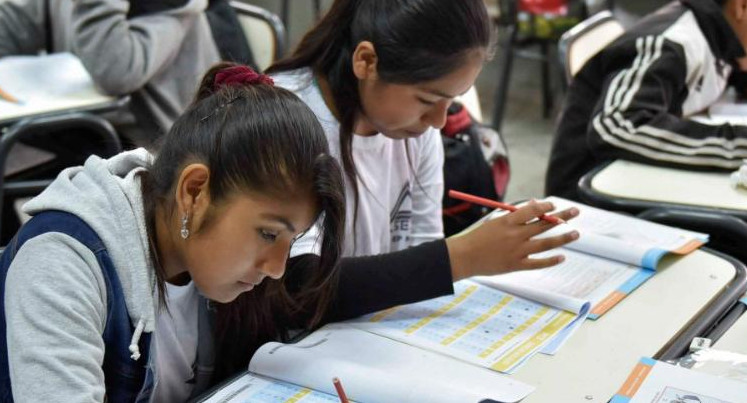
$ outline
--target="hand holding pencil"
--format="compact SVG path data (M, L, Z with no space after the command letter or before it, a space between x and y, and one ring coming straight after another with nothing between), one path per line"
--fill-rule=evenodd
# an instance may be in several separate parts
M554 249L576 240L579 236L578 232L569 228L569 232L555 236L532 239L536 236L578 215L578 210L573 208L551 215L546 215L555 209L550 202L531 202L520 208L511 205L494 202L502 205L491 204L492 207L502 208L513 212L489 221L471 231L462 235L449 238L446 242L454 281L477 275L503 274L511 271L543 268L559 264L565 259L559 254L541 258L531 257L532 255ZM468 197L472 203L485 201ZM454 194L458 196L464 196L464 194Z
M486 207L506 210L512 212L518 210L518 207L510 204L496 201L488 199L453 190L449 190L448 195L449 197L462 200L471 203L480 205ZM536 218L541 219L553 224L558 224L565 223L565 220L556 216L549 216L544 214Z

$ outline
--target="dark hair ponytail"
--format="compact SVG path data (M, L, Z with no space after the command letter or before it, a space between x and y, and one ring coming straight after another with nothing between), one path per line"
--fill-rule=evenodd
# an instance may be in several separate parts
M356 211L359 196L355 166L352 155L352 140L354 125L361 111L357 80L352 69L352 54L361 41L372 41L378 57L377 72L384 81L402 84L419 83L441 78L462 66L470 52L482 49L489 58L494 43L493 30L483 0L335 0L328 12L302 39L291 56L272 65L267 71L273 73L307 67L325 78L329 84L340 124L340 146L343 169L353 188Z
M281 197L301 191L311 194L325 218L321 255L318 266L311 267L300 282L289 292L285 278L274 280L268 278L252 291L241 295L232 303L216 304L216 380L247 366L253 348L285 331L278 313L288 314L302 308L311 310L311 324L319 321L331 298L337 279L337 263L340 258L345 215L344 191L341 171L333 157L329 155L327 140L319 123L312 111L291 92L272 85L268 77L231 63L223 63L215 66L205 74L194 101L165 137L153 165L143 176L143 190L149 233L153 233L156 206L171 214L175 207L174 188L183 167L188 163L201 162L210 168L210 195L212 204L220 204L236 193L257 192ZM159 288L163 289L163 273L156 263Z

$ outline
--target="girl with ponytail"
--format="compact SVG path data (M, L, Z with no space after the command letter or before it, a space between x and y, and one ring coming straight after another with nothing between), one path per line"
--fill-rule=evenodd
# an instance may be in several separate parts
M414 294L418 297L442 295L452 292L452 281L479 274L497 274L517 270L547 267L563 261L559 255L536 259L530 255L561 246L578 238L577 232L541 239L531 239L553 226L535 217L553 210L551 203L531 203L515 212L484 224L465 235L444 240L441 213L441 199L443 195L443 150L438 130L445 124L447 110L453 99L471 87L493 48L492 28L483 0L335 0L324 18L305 35L291 56L267 69L278 85L294 92L309 105L324 129L332 153L342 165L346 183L347 215L341 273L343 277L365 265L369 271L381 271L381 278L398 279L387 286L379 284L376 293L405 302ZM315 241L324 229L316 227L294 245L291 262L312 259L318 248ZM564 220L579 213L574 209L557 214Z

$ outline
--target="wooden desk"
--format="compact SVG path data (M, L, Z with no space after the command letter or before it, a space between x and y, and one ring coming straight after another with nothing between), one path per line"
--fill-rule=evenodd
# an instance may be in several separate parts
M702 172L660 167L622 160L618 160L592 170L579 181L579 193L587 203L606 209L637 213L651 208L664 207L674 207L697 211L715 212L732 215L747 221L747 189L734 189L729 182L729 173L721 172Z
M524 399L522 403L569 402L607 402L625 381L631 370L643 355L663 359L676 357L685 353L692 337L705 334L712 323L742 294L747 286L744 266L731 258L719 256L707 250L700 250L681 258L666 257L661 263L659 272L597 321L586 321L555 356L535 355L513 375L516 379L536 386L537 390Z

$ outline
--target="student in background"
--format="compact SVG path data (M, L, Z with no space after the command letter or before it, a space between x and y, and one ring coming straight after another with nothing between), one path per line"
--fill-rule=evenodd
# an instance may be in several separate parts
M102 93L118 96L131 95L130 113L114 117L115 126L122 130L131 141L139 145L150 144L158 135L165 133L189 104L199 82L201 74L221 58L205 14L208 0L9 0L0 2L0 57L12 55L34 55L43 50L49 52L70 52L79 57ZM137 125L132 125L134 115Z
M395 266L401 270L400 279L451 287L450 271L483 271L495 273L507 270L550 266L561 261L559 256L536 259L528 258L530 254L572 241L576 233L546 239L546 245L530 240L525 231L530 226L541 232L551 227L542 222L526 225L529 219L553 209L549 202L531 205L515 216L511 215L484 224L467 235L444 240L441 207L444 155L438 129L445 125L447 109L454 98L470 89L492 49L492 27L482 0L441 1L437 0L336 0L321 21L306 34L290 57L276 63L268 69L278 84L296 93L315 113L327 135L332 153L342 165L346 177L347 221L344 256L377 256L379 270ZM316 234L310 233L295 245L291 262L312 258ZM426 278L411 277L410 270L420 262L430 266L432 274ZM564 212L566 218L577 212Z
M66 170L44 193L27 204L26 211L34 215L0 257L0 307L3 313L0 340L0 400L30 401L184 401L247 366L253 351L268 340L287 341L289 331L347 318L400 304L431 298L453 292L451 282L467 276L505 271L501 266L490 272L478 263L461 272L441 261L433 268L431 256L403 251L408 269L386 264L398 254L350 259L338 270L345 216L343 179L315 115L291 92L273 86L270 79L241 66L220 65L206 75L195 102L173 126L155 159L143 149L126 152L106 161L92 156L84 166ZM320 255L285 267L291 244L316 222L324 215ZM513 230L528 239L549 227L544 221L524 225L547 207L536 204L507 216ZM531 241L509 254L520 256L560 244L557 239ZM429 250L448 260L443 247Z
M670 166L735 170L747 156L747 128L731 124L709 125L690 120L690 116L704 111L719 98L730 82L741 95L747 91L745 43L747 45L747 0L683 0L673 2L640 21L590 60L575 77L570 87L555 136L546 175L546 193L578 200L577 181L586 173L603 162L621 158Z

